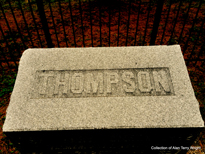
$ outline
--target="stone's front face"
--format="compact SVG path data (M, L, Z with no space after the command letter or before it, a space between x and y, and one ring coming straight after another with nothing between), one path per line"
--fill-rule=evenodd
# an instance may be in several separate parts
M142 96L169 96L174 95L174 91L169 70L168 68L149 68L143 69L139 68L137 69L115 69L93 70L75 70L71 71L67 70L44 70L36 71L36 75L33 87L34 91L32 97L33 99L48 98L68 98L91 97L109 97Z
M6 118L3 128L4 132L16 131L55 130L88 129L117 128L168 128L205 127L199 109L199 104L196 99L194 93L188 74L181 50L179 45L173 45L171 46L115 47L73 48L28 49L22 55L14 88L7 111Z

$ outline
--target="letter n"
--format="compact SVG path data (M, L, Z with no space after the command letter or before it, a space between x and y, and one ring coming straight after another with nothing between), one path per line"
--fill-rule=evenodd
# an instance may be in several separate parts
M155 86L156 92L161 92L161 88L164 89L165 92L170 92L170 89L168 81L167 75L165 71L161 70L162 71L153 71L153 75Z

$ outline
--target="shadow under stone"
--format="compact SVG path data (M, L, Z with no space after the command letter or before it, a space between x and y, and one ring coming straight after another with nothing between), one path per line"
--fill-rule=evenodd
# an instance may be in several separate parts
M45 131L36 131L14 132L4 132L9 137L11 141L17 149L22 154L34 154L67 153L100 153L98 154L107 153L115 153L113 154L122 153L172 153L185 154L189 150L183 149L191 146L196 139L202 129L203 128L146 128L142 129L105 129L83 130L67 130Z

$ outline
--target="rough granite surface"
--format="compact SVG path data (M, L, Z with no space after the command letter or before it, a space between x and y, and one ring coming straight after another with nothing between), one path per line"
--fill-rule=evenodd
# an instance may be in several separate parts
M195 96L181 50L180 45L160 46L115 47L99 47L77 48L37 48L27 49L21 57L17 76L14 88L11 96L9 105L7 109L6 118L3 128L3 132L20 131L53 130L95 129L110 128L156 128L205 127L199 109L199 104ZM48 85L49 80L53 81L52 74L57 74L61 72L69 74L73 74L73 77L61 78L56 83L57 90L52 94L59 94L58 88L67 93L64 90L71 82L72 86L67 88L71 91L69 95L60 96L44 95L47 92L43 88L45 85L36 86L38 81ZM86 92L86 88L82 89L85 84L82 75L86 75L86 71L92 73L97 82L96 73L109 73L104 78L102 87L105 94L101 94L98 86L97 94ZM39 71L42 76L51 73L51 77L45 78L37 77ZM159 74L155 75L159 81L153 77L154 72L159 73L161 69L167 75ZM52 91L52 85L46 89ZM136 94L133 93L133 85L135 88ZM136 85L133 84L137 76ZM65 79L71 81L66 83ZM131 77L134 73L136 77ZM118 88L120 93L114 88ZM91 86L95 87L94 82ZM128 71L127 75L124 71ZM134 72L138 72L138 76ZM166 79L160 80L164 77ZM152 75L149 75L150 71Z

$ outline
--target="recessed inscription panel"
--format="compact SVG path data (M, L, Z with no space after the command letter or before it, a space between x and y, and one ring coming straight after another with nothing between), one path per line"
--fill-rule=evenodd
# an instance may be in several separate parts
M33 85L33 92L31 97L32 99L39 98L69 98L92 97L114 97L137 96L167 96L174 95L174 91L172 82L169 70L169 68L133 68L129 69L117 69L95 70L42 70L36 71L35 77L35 81Z

